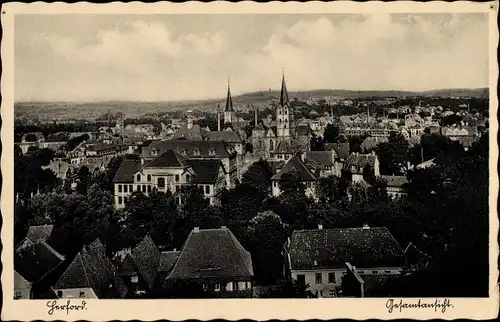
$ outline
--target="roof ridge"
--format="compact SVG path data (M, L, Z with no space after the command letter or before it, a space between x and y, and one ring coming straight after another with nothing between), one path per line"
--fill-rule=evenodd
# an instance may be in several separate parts
M76 260L79 260L83 270L85 280L86 280L88 286L93 289L93 285L91 285L90 280L87 273L84 261L82 260L81 252L77 254ZM84 251L83 249L82 251ZM95 293L95 290L94 291Z
M191 237L194 232L192 231L191 231L183 245L180 251L176 261L169 274L166 278L166 279L170 279L172 275L175 271L181 258L184 254L185 246L191 238Z
M248 272L253 274L253 266L251 269L248 265L248 264L245 257L244 259L242 252L240 251L240 247L245 253L245 255L249 255L251 259L251 254L244 248L234 235L229 229L222 229L220 230L228 232L234 245L238 251L238 253L246 268Z
M65 258L66 257L60 254L45 241L42 240L42 241L39 242L41 243L51 251L55 256L61 260L64 260Z

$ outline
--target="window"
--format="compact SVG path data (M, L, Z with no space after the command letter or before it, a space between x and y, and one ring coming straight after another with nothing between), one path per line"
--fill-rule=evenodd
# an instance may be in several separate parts
M158 182L157 183L159 188L165 188L165 179L163 178L158 178Z
M131 283L138 283L138 276L136 275L132 276L131 277Z
M322 282L322 274L320 273L316 273L315 276L315 283L317 284L321 284Z
M373 272L372 270L372 274L378 274L378 271L374 270Z
M328 283L335 283L335 273L328 273Z
M335 291L336 290L333 289L329 290L329 297L335 297Z
M142 185L142 192L145 193L146 193L146 185Z
M237 281L233 281L235 282L232 282L232 289L235 290L239 290L239 285Z
M124 192L127 193L128 191L128 185L123 185Z
M205 194L208 194L206 195L210 194L210 185L206 185L205 188Z
M180 178L180 177L177 173L175 176L175 182L179 182Z
M270 150L274 150L274 145L273 140L270 140L269 142Z
M151 187L149 184L147 187L147 193L151 193Z
M209 150L209 154L210 156L214 156L216 153L215 154L215 149L214 148L210 148Z
M201 154L199 149L197 148L196 147L193 151L193 155L195 156L199 156Z
M133 185L129 185L129 192L132 193L133 191Z
M141 175L139 174L137 174L137 180L136 181L140 182L141 180Z
M21 297L21 292L15 292L14 300L15 299L20 299Z
M216 292L220 291L221 287L222 286L218 283L217 282L214 286L214 291L218 291Z
M122 191L122 185L118 185L118 192L121 193Z
M85 297L85 292L84 291L80 291L79 294L79 296L80 298Z
M386 274L391 274L391 271L385 271Z
M297 274L297 283L299 283L299 285L304 286L306 285L306 276L303 274Z
M151 180L151 175L148 174L147 177L147 181L150 182Z
M60 299L63 295L63 294L61 290L59 290L57 291L57 295Z
M118 198L118 204L122 205L121 204L123 203L123 199L120 195Z

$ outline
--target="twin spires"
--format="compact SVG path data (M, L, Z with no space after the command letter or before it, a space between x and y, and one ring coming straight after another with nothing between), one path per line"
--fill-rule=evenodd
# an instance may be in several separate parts
M232 99L230 91L230 82L228 79L228 88L226 104L225 111L228 112L233 112L233 106Z
M289 102L288 92L287 91L285 79L284 72L283 70L282 79L282 84L280 98L280 106L283 106Z

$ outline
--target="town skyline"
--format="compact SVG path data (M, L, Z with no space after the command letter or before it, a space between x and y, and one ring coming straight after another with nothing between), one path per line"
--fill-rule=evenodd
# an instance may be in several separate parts
M15 45L15 101L88 102L121 100L130 101L171 101L217 99L225 96L229 77L234 96L277 88L283 68L291 91L311 91L318 89L416 91L457 88L488 88L488 59L487 20L485 14L427 14L315 15L197 15L101 16L79 15L75 17L64 15L45 17L24 16L16 18ZM371 31L383 27L384 31L378 34Z

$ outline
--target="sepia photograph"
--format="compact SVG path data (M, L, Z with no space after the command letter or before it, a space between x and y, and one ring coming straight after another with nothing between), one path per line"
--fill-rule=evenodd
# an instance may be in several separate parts
M12 103L1 111L9 132L2 128L2 147L11 151L11 170L2 157L3 191L10 190L9 213L2 199L3 226L2 241L5 245L7 220L13 224L9 236L12 248L4 248L2 262L9 261L13 271L4 266L2 280L9 279L14 304L42 301L39 308L62 319L73 310L85 311L92 300L143 300L124 303L141 303L153 300L190 300L219 299L222 308L228 300L296 300L304 303L346 300L379 299L381 311L410 313L418 309L441 315L455 308L454 298L498 299L497 267L490 254L498 255L496 210L497 178L490 147L496 150L496 105L496 56L490 56L499 39L491 23L497 11L414 11L408 11L291 12L182 12L119 12L27 13L11 15Z

